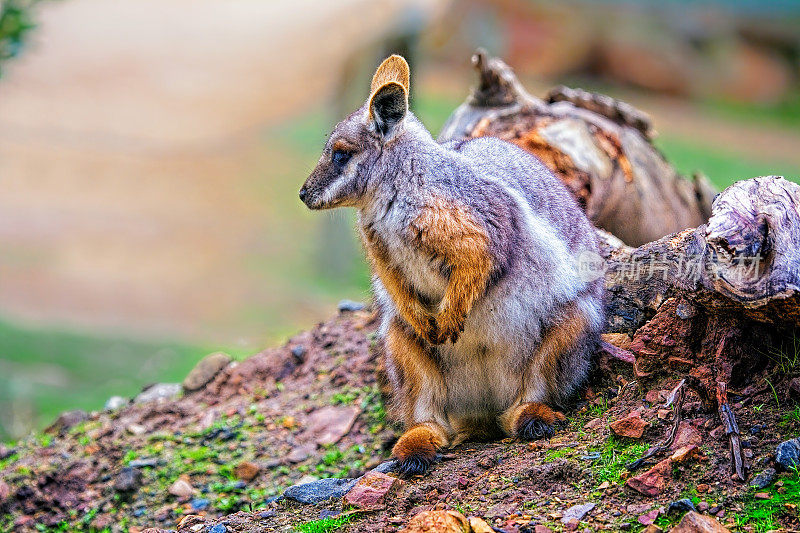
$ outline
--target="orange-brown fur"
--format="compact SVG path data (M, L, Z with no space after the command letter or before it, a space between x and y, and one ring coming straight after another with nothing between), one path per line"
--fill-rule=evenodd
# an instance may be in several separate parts
M450 278L447 290L431 323L434 329L427 332L428 339L435 344L450 340L455 341L463 330L465 318L475 302L483 294L491 271L492 263L488 250L489 240L485 231L465 207L438 198L412 225L415 240L420 249L435 257L442 257L451 268Z
M400 438L394 446L392 452L394 457L401 461L404 461L412 457L419 457L426 461L433 461L438 450L447 445L448 441L445 433L441 427L437 424L428 422L415 425L409 428Z
M395 319L390 326L386 336L386 349L392 354L396 364L403 376L403 390L394 392L393 406L398 417L408 426L414 424L414 409L423 385L426 381L431 386L444 389L443 379L436 364L420 341L404 324Z
M371 82L370 93L373 94L384 85L388 83L394 82L400 85L408 92L410 84L410 71L407 63L403 57L396 55L392 55L383 61L376 71Z
M574 349L577 342L589 328L587 318L580 310L573 306L568 311L563 319L546 332L539 349L537 359L542 361L540 371L543 375L551 392L555 393L559 387L558 378L558 367L559 361L565 353Z
M522 428L527 424L533 421L540 421L550 426L559 422L563 422L567 418L561 412L556 411L544 404L536 402L531 402L522 404L514 408L512 416L508 417L508 425L504 424L504 428L509 435L517 435Z

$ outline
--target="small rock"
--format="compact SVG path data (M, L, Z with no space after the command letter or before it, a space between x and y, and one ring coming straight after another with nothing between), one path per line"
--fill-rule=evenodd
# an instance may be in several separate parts
M537 524L534 528L534 533L553 533L552 529L546 526L541 524Z
M617 347L625 350L629 350L631 343L631 338L628 334L624 333L605 333L601 335L602 339L611 344Z
M114 489L118 492L128 493L137 490L141 484L142 478L141 470L130 467L124 467L116 477L114 481Z
M601 418L594 418L588 422L584 425L584 429L590 430L600 428L603 424L603 419Z
M123 407L128 404L129 400L126 398L119 396L111 396L106 402L104 406L104 410L109 411L114 411Z
M326 478L305 483L300 483L286 489L284 493L284 497L306 504L315 504L333 498L338 498L344 496L356 483L356 479Z
M657 412L657 416L659 420L666 420L670 418L672 411L669 409L658 409Z
M147 431L145 427L139 424L131 424L126 427L126 429L129 433L135 436L143 435Z
M689 421L682 421L679 426L674 440L670 450L677 450L680 448L692 445L698 446L703 444L703 436L693 424Z
M681 512L696 511L695 506L691 500L687 498L679 500L669 503L667 510L667 514L670 514L674 512Z
M14 520L14 525L18 527L23 527L31 526L34 521L34 517L27 515L21 515Z
M286 460L290 463L298 463L303 461L307 459L316 449L316 444L306 444L295 448L286 456Z
M776 461L781 468L788 471L795 467L800 467L800 439L792 439L783 442L778 445L776 452Z
M195 490L188 482L182 479L177 479L168 489L169 493L181 499L185 499L187 500L194 494Z
M353 301L354 300L342 299L338 304L338 310L340 313L349 312L354 312L363 310L365 307L364 303Z
M721 425L716 427L709 432L710 437L713 439L719 439L723 436L725 432L725 428Z
M153 467L158 464L158 460L154 458L149 458L145 459L138 459L130 461L127 466L133 467L134 468Z
M671 460L677 463L682 463L688 460L695 458L702 458L702 452L698 446L694 445L690 445L682 447L675 451L671 457Z
M196 498L190 501L190 505L193 511L202 511L208 508L210 504L209 500L205 498Z
M567 524L570 520L575 519L580 521L590 512L595 508L595 503L587 503L585 504L572 506L565 511L561 519L561 523Z
M653 504L647 503L641 504L631 504L627 505L625 510L629 514L636 515L640 514L645 513L651 509L652 505Z
M797 378L792 379L789 386L789 391L791 395L797 398L800 398L800 377L795 377Z
M402 531L404 533L461 533L468 532L470 527L467 518L459 512L451 510L433 510L419 513L413 517Z
M639 412L632 412L623 418L611 423L610 426L611 432L618 436L636 439L641 438L647 425L647 423L641 417Z
M181 529L188 528L194 525L203 524L206 520L204 516L198 515L191 514L183 516L178 524L178 528Z
M485 469L490 469L496 465L496 461L493 457L485 456L477 460L477 465Z
M645 401L652 405L653 404L659 403L663 402L668 395L669 391L663 391L653 389L655 390L650 390L646 393L645 397Z
M91 522L91 527L98 531L102 531L111 526L114 522L114 518L109 514L104 513L96 516Z
M495 533L495 530L490 527L482 518L476 517L471 517L468 519L471 530L471 533Z
M217 352L205 356L189 373L183 381L183 388L188 391L194 391L199 389L208 383L223 369L230 363L231 359L227 354L221 352Z
M8 484L4 481L0 479L0 504L1 506L10 495L11 490Z
M257 476L261 469L260 466L252 462L245 461L236 466L234 473L237 478L244 481L249 482L253 480Z
M227 529L225 525L221 524L216 524L208 530L208 533L227 533Z
M776 470L772 467L767 468L752 479L750 483L751 486L757 489L763 489L772 483L776 475Z
M704 493L708 492L710 488L708 484L703 483L697 485L696 490L699 493Z
M654 524L650 524L642 530L642 533L659 533L663 530Z
M691 511L686 513L678 525L672 529L670 533L731 533L724 527L714 518L706 515L702 515L696 512Z
M358 408L351 406L325 406L313 412L309 417L307 424L308 430L304 433L303 438L308 439L312 439L319 445L323 446L333 444L339 441L344 435L348 433L360 412Z
M343 499L344 503L360 509L373 509L383 505L386 497L400 482L400 479L378 472L369 472L361 478L358 481L348 492Z
M637 520L642 525L648 526L653 524L660 514L660 509L656 508L643 515L639 516Z
M182 392L182 388L180 384L176 383L158 383L145 388L140 394L135 397L134 402L137 403L144 403L174 398Z
M388 460L390 461L385 461L381 463L371 470L373 472L388 473L394 470L396 466L396 460Z
M302 345L296 345L291 348L291 353L294 358L298 364L303 363L305 355L307 351L306 347Z
M759 492L754 494L754 498L763 500L767 500L771 499L771 495L769 493L763 492Z
M82 410L74 410L72 411L68 411L61 414L59 416L53 424L46 428L45 433L61 434L76 425L88 419L89 414Z
M697 511L702 512L706 512L709 508L709 504L705 501L700 501L697 506Z
M634 477L630 478L625 482L625 486L630 488L644 495L652 497L660 494L666 486L667 478L671 477L672 471L671 460L668 458L660 462L647 471Z

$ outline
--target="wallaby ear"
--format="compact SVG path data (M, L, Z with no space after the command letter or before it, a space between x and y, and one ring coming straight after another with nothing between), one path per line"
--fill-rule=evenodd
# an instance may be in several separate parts
M369 102L369 119L374 125L376 131L385 137L389 136L397 124L403 120L408 110L408 99L406 90L400 83L392 81L380 86L371 96Z
M389 135L393 129L404 117L408 109L408 99L410 75L409 67L405 59L398 55L392 55L384 60L375 72L371 84L368 106L369 120L375 125L375 130L385 137Z
M372 80L370 90L370 94L374 94L378 89L387 83L392 82L398 83L405 89L406 93L410 93L410 73L408 64L402 56L394 54L390 56L383 61L377 69Z

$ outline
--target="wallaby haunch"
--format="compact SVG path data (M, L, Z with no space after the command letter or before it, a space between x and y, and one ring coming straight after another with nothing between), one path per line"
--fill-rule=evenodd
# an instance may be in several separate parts
M350 206L358 210L358 227L373 273L372 283L381 317L380 332L392 394L390 410L407 428L392 450L402 474L423 473L433 462L439 448L499 432L525 439L552 435L553 425L565 419L559 409L585 380L603 323L603 279L582 275L580 260L596 256L597 246L594 229L564 186L538 159L511 143L488 137L438 144L408 108L409 70L406 61L397 55L387 58L375 72L368 101L334 128L318 163L300 191L300 197L311 210Z

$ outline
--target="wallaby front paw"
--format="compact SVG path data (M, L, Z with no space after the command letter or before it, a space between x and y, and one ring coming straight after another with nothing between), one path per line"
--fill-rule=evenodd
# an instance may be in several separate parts
M442 430L432 423L416 425L404 433L393 447L392 456L396 459L397 463L394 470L403 477L424 474L436 460L437 452L445 443Z
M433 344L442 344L448 341L456 342L461 334L464 330L465 317L446 316L433 319L435 327L430 330L430 336L429 341Z

